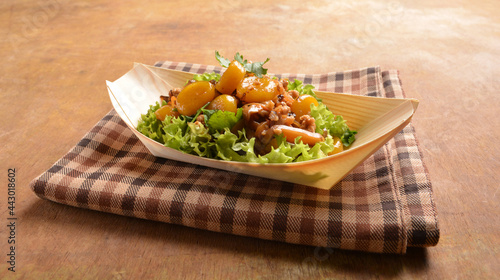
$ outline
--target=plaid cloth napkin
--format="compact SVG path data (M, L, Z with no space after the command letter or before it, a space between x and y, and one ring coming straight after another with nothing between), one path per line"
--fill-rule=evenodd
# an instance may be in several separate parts
M226 233L299 244L384 253L405 253L408 246L434 246L438 243L439 233L435 206L432 196L431 184L418 147L413 127L409 125L330 190L324 190L215 169L154 157L133 134L115 112L111 109L79 143L49 169L31 182L30 186L39 197L73 206ZM404 97L397 71L381 71L377 66L358 70L318 75L301 75L283 74L275 76L295 78L314 85L319 90L387 97ZM215 70L220 71L217 67L186 63L160 62L156 66L198 73Z

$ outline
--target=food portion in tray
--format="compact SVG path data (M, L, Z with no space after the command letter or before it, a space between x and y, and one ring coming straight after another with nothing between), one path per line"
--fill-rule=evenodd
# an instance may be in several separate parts
M163 96L140 118L137 128L144 135L169 147L188 153L204 157L233 161L265 163L281 163L296 162L322 158L342 151L350 146L355 139L356 131L350 130L342 116L335 115L315 96L313 85L305 85L299 80L280 79L267 75L267 69L262 67L269 59L263 62L248 62L238 52L231 61L216 53L216 58L222 66L226 68L222 75L215 73L194 74L183 87L170 90L169 95Z

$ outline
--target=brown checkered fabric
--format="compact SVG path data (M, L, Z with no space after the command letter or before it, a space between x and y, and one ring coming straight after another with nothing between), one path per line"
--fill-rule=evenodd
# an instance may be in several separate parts
M419 149L412 125L408 126L329 191L215 169L154 157L131 132L113 109L67 154L31 183L32 190L42 198L73 206L232 234L306 245L386 253L405 253L407 246L432 246L438 244L439 232L431 186ZM404 97L397 71L382 72L377 66L351 71L318 75L300 75L282 74L276 76L300 79L316 86L318 90L343 92L373 96ZM183 63L163 62L156 66L192 72L221 71L217 67Z

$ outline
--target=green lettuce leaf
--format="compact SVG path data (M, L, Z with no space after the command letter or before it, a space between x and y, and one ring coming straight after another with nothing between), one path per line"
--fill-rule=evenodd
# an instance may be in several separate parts
M267 160L261 158L255 154L254 150L255 138L247 139L245 135L245 131L238 131L238 135L234 134L227 127L223 133L218 133L214 134L217 152L217 157L224 160L246 162L263 163L267 163Z
M352 131L348 128L340 138L344 146L349 147L355 140L355 134L357 134L357 131Z
M313 96L319 102L323 102L321 101L323 100L318 98L313 90L314 90L314 86L309 84L304 86L302 81L295 79L294 82L289 82L288 85L288 90L297 90L301 96L305 94Z
M208 127L212 133L223 130L227 128L231 129L242 117L243 112L242 108L238 108L236 115L233 112L217 110L209 110L203 109L203 113L205 116L205 121Z
M242 146L237 143L242 141L241 136L242 136L240 133L240 137L232 133L231 133L229 129L225 129L223 133L215 133L215 145L217 152L217 157L224 160L229 161L240 161L244 162L248 161L245 158L244 153L240 153L242 150Z
M347 147L351 145L355 139L354 135L358 132L354 131L351 131L342 116L335 115L330 111L327 108L323 103L320 103L319 106L314 106L314 104L311 104L311 110L310 115L315 119L316 127L316 132L323 133L323 130L326 129L330 135L339 137L342 141L343 145Z
M199 156L211 158L213 157L212 147L216 145L211 141L212 137L207 128L202 124L198 122L192 123L187 123L189 129L186 135L186 140L189 144L193 154L193 152Z
M308 152L310 148L307 144L304 144L301 140L300 142L300 138L296 138L293 146L291 146L291 148L287 153L287 155L291 157L293 161L302 161L300 160L296 160L302 155L308 155ZM278 143L282 142L284 140L278 140ZM284 142L288 144L285 140Z
M196 81L210 81L214 80L218 82L220 79L220 74L214 72L212 73L194 74L192 79Z
M323 142L316 143L313 147L303 143L299 138L295 139L295 143L293 144L289 143L284 140L284 137L280 136L277 138L280 145L284 145L289 147L289 150L281 150L288 156L292 159L286 162L298 162L322 158L328 156L329 153L334 150L334 146L335 144L332 136L328 135Z
M138 124L137 129L140 132L144 135L150 138L163 144L163 138L162 125L161 121L157 120L155 113L161 106L157 101L154 105L150 105L150 107L146 114L142 114Z
M163 129L164 133L163 138L163 142L165 146L176 149L189 154L195 154L204 157L213 157L213 146L215 145L212 140L212 136L204 125L198 122L187 122L186 119L167 116L163 122Z
M171 116L167 116L163 122L163 142L162 142L165 146L186 152L189 150L189 146L185 139L185 133L187 129L187 122L182 118L178 118Z
M285 141L280 144L276 149L272 147L270 152L260 157L261 158L267 163L285 163L292 162L293 160L292 156L287 155L290 151L292 149L290 143L289 143Z
M245 161L247 162L262 163L266 163L261 160L259 156L256 155L254 150L255 138L247 139L245 134L245 130L237 132L239 133L240 141L236 143L232 148L236 151L243 151L245 156Z

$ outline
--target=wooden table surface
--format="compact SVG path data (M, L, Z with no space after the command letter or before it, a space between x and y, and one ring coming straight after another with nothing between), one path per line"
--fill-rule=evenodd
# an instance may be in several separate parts
M293 1L282 3L220 0L204 4L200 1L114 1L22 0L0 3L0 58L3 62L0 72L0 144L1 199L0 279L271 279L343 279L414 278L449 279L491 279L500 275L500 237L499 207L500 153L498 141L500 137L499 107L500 85L500 1L421 1L399 0L390 2L374 0L349 1ZM420 100L420 106L413 120L433 185L442 237L436 248L409 248L405 256L335 250L316 262L303 262L315 254L315 248L234 236L70 207L39 199L28 187L29 182L47 169L77 143L86 132L112 108L105 86L105 80L115 80L131 68L133 62L152 64L159 59L215 65L214 49L229 56L239 51L254 60L271 59L267 66L274 73L320 73L380 65L382 69L399 69L406 95ZM7 181L9 168L15 168L16 188L16 272L9 272Z

